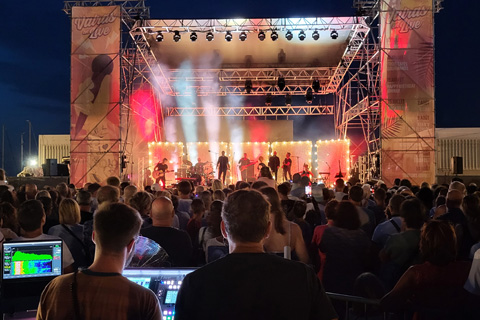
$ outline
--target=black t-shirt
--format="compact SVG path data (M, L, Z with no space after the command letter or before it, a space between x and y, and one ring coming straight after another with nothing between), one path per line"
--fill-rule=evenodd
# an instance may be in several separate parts
M227 169L228 167L228 157L226 156L220 156L218 159L217 163L217 167L219 164L219 169L222 171Z
M273 255L262 253L237 253L230 254L203 267L188 275L184 280L177 298L175 319L182 320L210 319L208 320L223 319L235 320L240 319L294 319L298 320L309 319L333 319L337 316L313 270L308 266L302 263L288 260Z
M277 169L280 165L280 158L279 160L278 156L271 156L269 159L268 166L273 170L271 171L276 171Z
M283 163L284 165L284 169L290 169L290 168L292 164L292 162L291 158L285 158Z
M151 226L140 230L142 236L146 237L155 241L166 251L170 258L173 266L180 267L187 267L191 266L192 253L193 249L189 235L184 231L169 227L161 227Z
M155 170L161 171L165 172L168 168L168 165L167 164L159 163L158 163L155 168Z

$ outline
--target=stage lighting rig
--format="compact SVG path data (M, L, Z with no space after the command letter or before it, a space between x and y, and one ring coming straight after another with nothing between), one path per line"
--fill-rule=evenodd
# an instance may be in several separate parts
M267 93L265 99L265 104L266 106L270 106L272 105L273 97L271 93Z
M192 32L190 35L190 39L193 43L194 42L197 40L198 36L197 36L196 32Z
M264 41L265 39L265 35L264 31L260 31L258 35L258 39L261 41Z
M287 93L285 96L285 105L289 107L290 107L292 102L292 98L290 94L291 93Z
M225 35L225 39L228 43L229 42L232 40L232 36L233 37L231 32L229 31L227 31Z
M245 81L245 90L247 94L250 94L253 88L253 86L252 81L248 79L248 80Z
M271 35L271 39L272 41L276 41L278 38L278 33L276 31L272 31Z
M312 34L312 38L316 41L319 39L320 35L318 31L316 29Z
M308 88L306 92L306 100L307 104L312 104L313 100L313 93L311 88Z
M338 38L338 32L336 30L332 30L330 35L333 40L334 38L334 40Z
M320 84L319 80L314 80L312 84L312 88L314 91L314 92L318 93L320 90Z
M285 78L281 77L279 77L277 81L277 85L279 89L279 90L283 91L285 89L286 85Z
M212 41L214 38L214 36L212 32L208 32L206 35L206 40L208 41Z
M173 41L174 40L176 42L180 41L181 40L181 36L179 31L174 31Z
M293 35L291 31L287 31L287 33L285 35L286 39L289 41L293 39Z
M298 35L298 37L300 41L304 41L306 37L306 35L304 31L302 30L301 30Z
M245 41L247 39L247 35L246 32L242 31L239 36L239 38L241 41Z
M163 40L163 35L161 31L158 31L156 37L156 41L158 42L162 42Z

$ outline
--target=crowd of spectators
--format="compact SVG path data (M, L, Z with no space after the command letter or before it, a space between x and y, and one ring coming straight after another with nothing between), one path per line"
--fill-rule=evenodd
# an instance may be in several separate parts
M169 265L176 267L199 267L228 254L228 241L221 235L222 205L231 193L238 190L258 190L270 204L271 231L263 244L265 252L305 263L313 268L326 291L349 295L360 294L368 298L381 299L382 311L393 312L410 310L416 319L464 319L476 314L480 295L480 190L474 183L467 186L457 179L449 184L416 186L406 179L397 179L390 188L380 180L364 185L339 179L330 187L294 177L294 182L285 182L279 185L270 183L271 175L265 167L260 179L252 184L240 181L233 185L224 186L220 180L214 180L211 186L196 186L187 179L161 191L157 186L142 188L114 177L107 179L106 184L87 183L81 188L61 183L56 186L38 186L28 183L15 189L6 183L0 184L0 241L15 239L42 239L61 237L65 244L64 272L71 272L79 267L89 267L95 255L95 244L91 241L95 212L102 207L114 203L123 203L136 210L142 218L140 234L158 243L167 252ZM312 185L312 195L305 194L305 185ZM345 314L339 307L337 312L341 318Z

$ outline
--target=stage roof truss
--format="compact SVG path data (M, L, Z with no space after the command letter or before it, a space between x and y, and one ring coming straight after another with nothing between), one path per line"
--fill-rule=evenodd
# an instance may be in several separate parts
M334 105L326 105L320 106L308 105L306 106L252 106L230 107L206 108L195 107L189 108L181 108L175 107L171 108L167 108L167 116L216 116L239 117L252 116L282 116L315 115L334 115Z

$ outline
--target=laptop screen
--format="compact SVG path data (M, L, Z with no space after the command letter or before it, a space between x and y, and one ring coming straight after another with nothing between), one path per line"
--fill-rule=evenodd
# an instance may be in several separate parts
M3 243L3 264L2 279L7 280L25 280L33 278L48 277L54 277L62 274L62 240L37 240L33 241L12 241Z
M131 281L151 290L156 294L163 313L163 319L168 320L173 320L175 315L175 305L178 292L185 276L196 269L190 268L170 268L150 269L146 268L144 269L141 268L137 269L125 269L123 275Z

